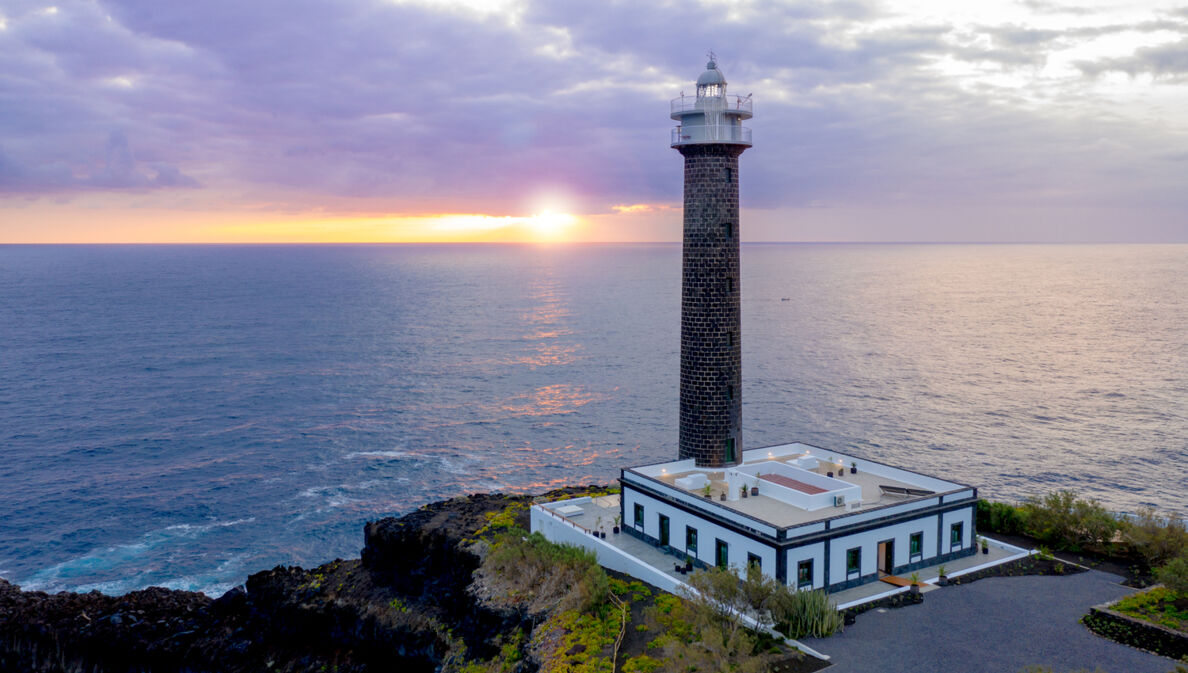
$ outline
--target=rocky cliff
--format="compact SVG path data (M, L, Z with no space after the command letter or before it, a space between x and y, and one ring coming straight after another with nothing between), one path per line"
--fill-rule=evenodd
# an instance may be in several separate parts
M505 635L532 627L533 616L478 600L471 586L482 546L482 533L496 516L515 516L517 524L527 529L527 506L532 497L485 493L432 504L404 516L366 523L365 543L360 560L337 560L314 569L279 567L250 576L243 585L214 600L200 593L151 588L122 595L28 592L0 579L0 672L157 672L336 671L343 673L398 670L405 672L441 670L462 659L495 657ZM516 664L520 673L535 668L529 659ZM548 495L558 497L588 489L565 489Z

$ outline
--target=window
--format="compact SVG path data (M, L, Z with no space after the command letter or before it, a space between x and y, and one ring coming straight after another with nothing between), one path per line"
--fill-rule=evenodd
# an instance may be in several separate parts
M731 331L727 331L726 335L727 337L727 347L733 347L734 343L733 337L733 333Z
M692 555L696 555L697 549L698 532L695 528L687 527L686 530L686 552Z
M846 570L847 576L858 574L860 574L861 568L861 548L853 548L846 551Z
M727 396L728 400L733 400L734 398L734 388L732 385L728 385L727 388Z
M733 171L731 167L727 167L725 170L725 178L728 183L733 182Z
M732 277L726 277L727 285L727 292L732 293L734 289L734 286Z
M667 547L670 543L670 521L669 517L662 514L658 515L659 541L659 545Z
M733 236L733 227L732 222L728 221L723 223L724 232L727 239L731 239Z
M634 526L637 528L643 528L644 524L644 507L640 504L636 503L634 506Z
M813 559L799 561L797 568L797 589L810 588L813 586Z
M762 567L762 561L760 557L752 553L748 552L747 557L747 563L748 567L752 565L759 569L763 568Z
M963 538L963 522L956 522L951 525L950 532L950 548L959 548L962 546Z
M734 438L729 438L726 440L725 453L725 462L732 463L735 461L735 447Z
M728 543L716 538L715 560L718 567L724 569L728 568L729 562Z
M909 540L909 556L922 556L923 551L923 533L921 532L911 533Z

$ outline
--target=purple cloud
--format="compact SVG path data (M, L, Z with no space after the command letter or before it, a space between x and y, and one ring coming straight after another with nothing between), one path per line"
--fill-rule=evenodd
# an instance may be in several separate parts
M132 190L150 191L166 201L178 188L213 207L249 207L262 201L296 211L521 213L537 192L567 190L583 212L609 212L615 204L679 201L680 157L668 147L667 99L693 87L707 48L716 48L734 93L756 95L755 146L744 158L744 206L774 209L829 205L1032 203L1184 208L1177 162L1167 160L1169 139L1182 143L1183 132L1133 124L1097 103L1089 89L1096 73L1109 69L1182 75L1176 46L1137 51L1133 59L1081 66L1086 75L1049 86L1025 82L1053 51L1108 31L1185 29L1188 18L1172 13L1137 24L1056 30L1017 25L895 24L875 2L757 2L736 6L615 2L599 4L531 0L504 13L481 14L457 8L367 0L168 3L146 0L64 0L50 13L44 5L17 0L4 7L0 32L0 192L12 196ZM1017 89L942 71L943 62L1022 79Z

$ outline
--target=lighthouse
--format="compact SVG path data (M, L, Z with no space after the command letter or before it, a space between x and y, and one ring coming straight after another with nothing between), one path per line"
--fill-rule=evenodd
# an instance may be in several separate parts
M836 591L878 581L885 576L919 572L977 553L976 488L841 452L797 442L743 450L741 443L741 364L739 260L738 158L751 144L751 130L741 124L752 116L750 97L727 96L726 81L712 54L697 82L696 95L672 99L670 116L677 121L670 144L684 156L684 216L681 330L679 455L677 459L621 469L619 494L606 500L586 497L532 505L531 528L552 541L582 546L595 554L602 565L675 591L686 585L682 576L695 567L716 566L745 576L754 569L792 588ZM638 552L638 539L683 561L673 566ZM613 536L597 533L613 497L619 497Z
M680 386L679 459L693 459L698 467L736 466L741 460L741 360L739 252L739 155L751 145L751 130L741 122L752 117L752 98L727 94L727 83L711 51L705 71L697 79L695 96L681 95L671 101L671 118L679 123L672 131L671 144L684 158L684 206L683 229Z

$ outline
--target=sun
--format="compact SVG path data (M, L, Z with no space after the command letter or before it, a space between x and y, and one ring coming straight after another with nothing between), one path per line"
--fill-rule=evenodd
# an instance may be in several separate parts
M555 213L549 210L545 210L525 219L525 224L537 239L549 241L558 240L564 237L567 231L578 220L575 216L565 213Z

